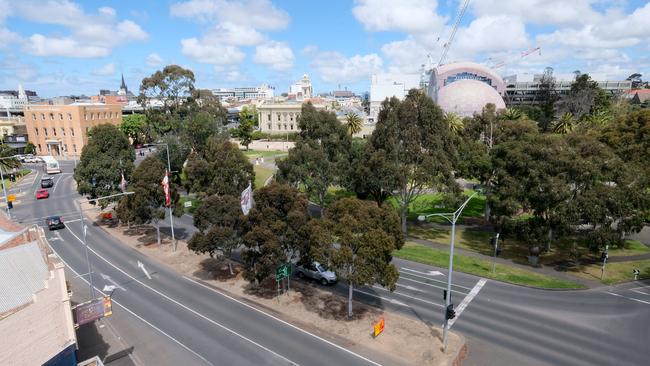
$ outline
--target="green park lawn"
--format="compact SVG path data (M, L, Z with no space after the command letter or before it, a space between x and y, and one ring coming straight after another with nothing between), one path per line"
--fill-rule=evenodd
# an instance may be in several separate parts
M257 150L242 150L243 152L248 158L253 159L258 157L271 158L275 157L279 155L287 155L286 151L279 151L271 150L273 151Z
M627 256L644 254L650 252L650 248L644 244L636 240L626 240L625 244L623 248L610 248L608 252L610 256Z
M564 280L501 264L496 264L495 269L495 273L492 273L492 262L472 257L454 254L454 269L458 271L472 274L500 281L521 285L550 289L578 289L585 287L578 283ZM448 268L449 252L432 248L411 242L407 242L401 249L393 252L393 256L400 258L434 266Z
M264 186L264 184L269 177L273 175L273 170L269 168L265 167L261 165L254 165L253 168L254 168L255 176L255 185L256 189L258 189Z
M650 279L650 260L642 260L638 261L612 262L606 264L605 272L602 281L601 280L602 263L597 263L580 267L575 269L571 272L573 275L592 280L600 281L604 284L614 284L634 280L633 269L639 269L640 274L638 279Z
M436 213L448 213L455 210L455 208L452 209L443 207L443 194L439 193L429 193L418 196L414 199L409 206L408 221L416 221L419 215L426 215ZM472 198L463 211L459 223L462 223L462 218L469 217L475 217L479 218L483 216L485 208L486 196L479 194ZM448 222L443 217L428 217L427 221L431 222L444 223ZM388 200L397 208L397 201L392 197ZM473 193L473 190L465 190L464 194L467 197Z

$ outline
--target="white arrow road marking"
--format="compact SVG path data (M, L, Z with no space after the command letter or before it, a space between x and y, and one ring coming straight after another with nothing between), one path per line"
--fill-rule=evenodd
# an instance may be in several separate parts
M152 279L150 275L144 266L143 262L137 261L137 264L139 268L141 268L144 273L147 277L147 278L151 280Z
M110 293L114 291L117 288L113 285L105 285L102 291L102 292L106 293Z
M103 280L110 282L113 286L114 288L118 288L121 290L126 291L126 289L125 289L118 284L113 280L109 276L102 273L101 276Z
M462 301L460 305L456 309L456 317L448 322L448 329L450 329L455 322L460 316L464 310L478 293L485 284L488 279L482 278L478 282L466 297Z
M405 270L411 272L417 273L425 275L434 276L444 276L444 274L442 272L433 270L427 272L423 272L415 270L408 268L403 267L400 269Z
M400 285L398 282L397 286L405 288L405 289L414 291L419 292L423 292L423 290L417 288L409 285Z

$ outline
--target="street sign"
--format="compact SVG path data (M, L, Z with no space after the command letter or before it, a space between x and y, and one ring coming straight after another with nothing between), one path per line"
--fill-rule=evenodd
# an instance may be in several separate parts
M14 194L9 194L7 197L8 202L14 202L16 199L16 195Z
M290 276L291 274L291 266L288 264L281 264L276 270L276 281L279 281Z
M187 201L185 202L184 203L184 207L187 208L193 207L192 206L192 201Z
M379 322L377 322L374 326L374 337L376 338L380 334L383 332L385 324L384 318L381 318Z
M112 315L112 307L111 298L108 296L99 298L77 306L75 309L75 318L77 326L85 324L104 317Z

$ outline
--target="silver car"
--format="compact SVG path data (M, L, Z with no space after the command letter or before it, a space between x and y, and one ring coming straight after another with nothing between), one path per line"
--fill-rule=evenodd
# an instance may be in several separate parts
M312 264L303 265L296 266L296 275L300 278L308 277L320 282L323 285L332 284L336 282L337 280L336 274L317 262L312 262Z

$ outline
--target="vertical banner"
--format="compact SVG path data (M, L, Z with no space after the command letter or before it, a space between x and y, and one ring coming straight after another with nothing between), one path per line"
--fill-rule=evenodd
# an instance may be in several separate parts
M169 181L168 172L166 171L165 175L161 183L162 184L165 196L165 206L168 207L171 205L171 200L169 186Z
M249 184L247 188L241 193L241 207L244 214L244 215L248 215L249 212L252 207L252 187L250 181Z

